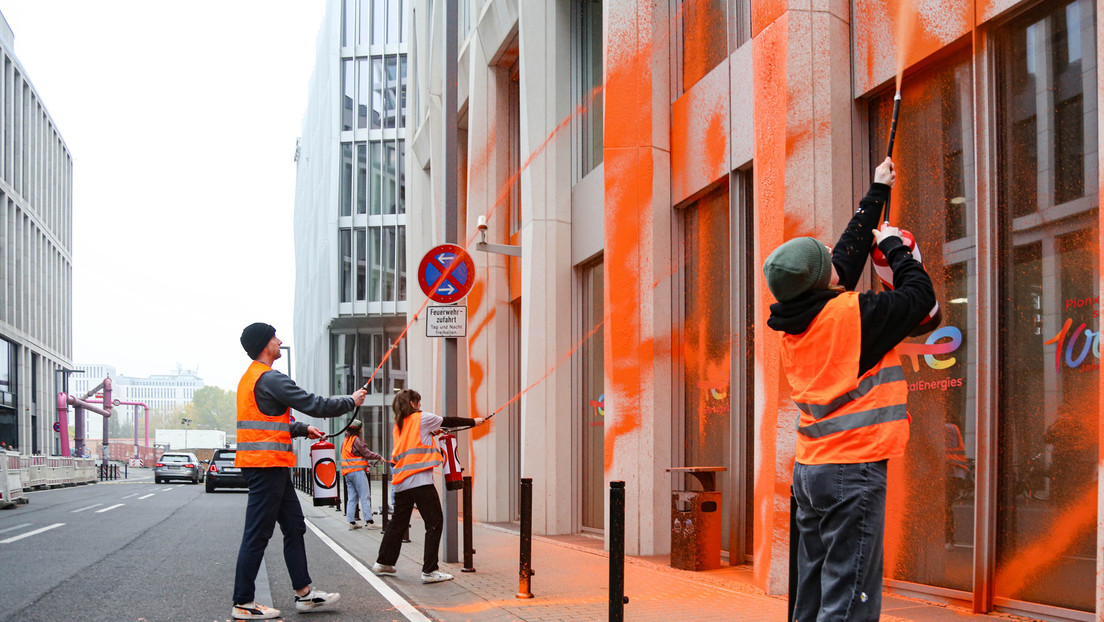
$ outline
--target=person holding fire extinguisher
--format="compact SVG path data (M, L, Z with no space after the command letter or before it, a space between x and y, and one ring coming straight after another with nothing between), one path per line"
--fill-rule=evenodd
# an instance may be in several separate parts
M347 484L348 493L346 507L346 514L350 530L360 529L360 525L355 521L356 511L359 503L366 525L375 525L372 517L370 480L368 476L369 463L384 459L381 455L369 449L360 436L362 422L358 419L353 419L346 428L346 435L341 448L341 456L342 474Z
M395 420L393 431L394 447L392 453L392 483L394 494L394 513L384 532L377 558L371 570L378 575L396 575L395 567L413 508L417 507L424 522L426 531L421 576L422 582L427 584L453 580L453 576L440 570L438 563L438 552L443 526L443 516L439 495L434 482L434 468L444 463L444 458L432 435L443 427L456 428L468 428L484 424L485 418L444 417L421 411L420 393L410 389L404 389L395 396L392 404Z

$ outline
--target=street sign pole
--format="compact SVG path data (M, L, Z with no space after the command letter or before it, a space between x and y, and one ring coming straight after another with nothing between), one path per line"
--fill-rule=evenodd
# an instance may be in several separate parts
M446 1L444 5L445 36L444 47L445 54L444 91L444 170L441 176L443 184L442 195L444 199L444 242L455 244L458 240L458 203L457 106L458 2ZM458 374L458 346L456 338L445 338L442 365L442 402L445 416L458 416L457 378ZM457 499L457 492L445 489L444 502L443 558L446 563L459 562Z

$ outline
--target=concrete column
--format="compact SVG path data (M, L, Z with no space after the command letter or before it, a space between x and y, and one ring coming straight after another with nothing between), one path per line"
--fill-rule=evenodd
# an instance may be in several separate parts
M835 0L814 3L807 9L794 9L782 0L752 0L754 118L755 122L755 256L759 267L773 249L790 237L806 235L835 240L855 208L852 197L852 144L850 79L851 54L847 2ZM792 476L796 411L780 362L780 336L765 327L773 299L758 268L755 272L757 298L755 326L760 327L755 342L756 411L755 416L756 444L754 578L757 585L771 594L786 593L788 573L789 488Z
M572 404L572 376L569 356L572 348L572 281L570 220L572 175L571 165L572 145L570 121L574 108L571 84L571 45L570 2L519 2L519 55L521 114L521 292L521 388L532 387L521 398L522 477L533 477L533 528L535 533L557 534L574 532L572 473L572 417L577 411Z
M605 69L605 133L604 137L606 310L609 315L604 333L606 386L605 411L606 480L625 480L626 518L625 551L631 555L647 555L668 552L670 544L670 477L664 470L671 465L672 401L670 344L672 295L669 275L671 267L670 126L670 19L667 0L634 0L604 5Z

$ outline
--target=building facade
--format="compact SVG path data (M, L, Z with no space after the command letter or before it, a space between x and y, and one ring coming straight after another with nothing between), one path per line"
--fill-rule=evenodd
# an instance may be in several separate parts
M64 389L65 372L72 367L72 246L73 240L72 159L65 142L15 54L13 32L0 15L0 226L0 442L25 454L48 454L55 451L57 436L52 429L56 414L56 392Z
M146 404L150 410L167 410L192 402L196 391L206 385L197 372L178 367L175 373L157 374L146 377L136 377L116 374L116 367L104 364L77 364L75 373L69 377L69 385L72 396L83 397L110 376L112 380L112 398L125 402L140 402ZM99 414L84 412L86 438L102 438L102 418ZM134 423L135 416L139 416L139 424L143 424L144 410L133 406L118 406L116 411L121 423Z
M604 531L608 481L626 481L626 550L639 555L667 554L671 541L671 491L693 485L668 467L721 466L723 544L729 565L749 564L756 584L773 594L786 592L789 491L797 414L779 362L780 336L765 327L772 298L760 272L763 261L783 240L800 234L835 241L886 153L894 94L902 100L894 157L899 174L889 220L917 235L943 311L941 328L902 347L913 433L905 457L891 462L886 541L886 585L903 593L1050 619L1091 620L1104 609L1101 557L1099 300L1101 279L1099 1L976 0L967 2L842 0L805 4L772 0L472 1L460 2L458 65L460 239L475 258L477 280L470 296L461 370L441 371L442 341L424 337L421 291L409 291L409 382L433 401L443 373L459 374L462 416L498 416L466 437L465 460L475 478L476 518L489 522L516 519L518 477L534 478L533 526L541 534ZM446 238L442 224L444 2L411 1L407 264ZM490 243L520 246L520 258L475 250L481 217ZM966 467L947 460L961 441Z
M321 394L350 394L370 380L367 400L360 410L369 444L378 449L386 442L390 395L406 385L406 348L400 337L407 315L405 154L406 148L407 3L403 0L330 0L317 42L317 62L311 80L302 134L296 153L295 247L296 281L294 309L295 381L308 390ZM345 421L313 422L321 428L339 429Z

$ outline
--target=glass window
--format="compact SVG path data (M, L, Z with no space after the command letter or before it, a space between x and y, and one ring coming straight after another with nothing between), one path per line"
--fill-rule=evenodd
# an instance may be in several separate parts
M357 157L356 198L357 214L365 214L367 211L367 143L356 143Z
M582 493L582 527L602 531L605 527L604 502L605 487L604 482L605 467L604 438L604 349L603 334L604 312L603 304L604 278L604 268L602 262L584 269L582 277L582 337L581 356L584 387L580 409L582 417L582 449L581 453Z
M387 43L392 44L398 44L401 40L400 28L403 24L400 15L402 12L402 0L388 0L387 33Z
M398 180L397 173L397 161L396 146L394 142L388 141L383 144L384 159L383 164L384 168L383 173L382 195L384 214L393 214L397 213L397 184Z
M353 34L355 30L355 0L343 0L342 5L342 35L341 40L343 46L353 45Z
M997 129L999 158L1000 252L1002 304L1000 319L1000 416L998 420L998 518L994 596L1092 612L1095 607L1098 431L1099 425L1099 220L1096 184L1097 92L1094 10L1090 0L1045 3L997 32Z
M396 126L398 99L398 58L395 56L389 56L385 58L386 82L384 96L384 128L395 128Z
M342 143L342 172L340 192L340 216L350 216L352 212L353 166L353 160L352 155L353 147L351 143Z
M395 257L395 252L396 246L395 239L396 229L393 227L383 227L383 246L382 250L383 264L383 286L382 299L385 301L391 301L395 300L395 270L396 266Z
M370 91L370 84L368 68L368 59L362 58L356 60L357 74L357 129L366 129L368 126L368 95Z
M333 334L331 340L334 375L333 379L334 383L333 393L339 395L348 395L354 391L355 381L354 373L355 369L353 364L356 345L355 334Z
M357 45L366 45L370 44L370 40L369 36L370 30L370 0L358 0L358 18L357 41Z
M372 0L372 45L381 45L385 43L386 39L386 0Z
M399 139L396 143L397 167L397 172L398 180L397 185L398 197L397 201L398 205L396 213L405 214L405 141Z
M371 215L382 215L381 188L382 188L383 168L382 143L378 142L369 143L371 154L370 160L371 164L371 184L370 188L371 204Z
M353 130L353 115L355 96L355 85L354 62L352 59L342 60L343 67L342 74L342 131L349 131Z
M405 225L398 225L397 238L396 242L397 246L397 294L395 300L401 302L407 300L406 263Z
M356 282L357 288L357 301L362 301L366 300L367 275L366 272L366 257L364 254L366 247L366 229L357 229L356 234L357 266Z
M892 196L890 223L914 233L944 317L935 332L905 341L899 349L909 390L908 410L912 416L910 437L900 469L891 464L887 503L885 574L895 579L967 591L972 588L974 490L973 467L975 460L976 419L971 379L976 377L973 358L974 311L972 293L976 278L976 246L964 216L972 211L974 167L968 155L973 153L972 69L966 52L956 54L941 65L903 81L902 104L894 160L900 174ZM870 102L870 162L876 165L885 159L894 92L887 92ZM903 137L926 137L906 142Z
M341 302L352 302L352 263L353 259L352 254L352 241L350 229L341 229L339 232L339 249L341 261Z
M381 262L382 230L378 227L373 227L368 230L369 245L367 258L369 275L369 302L381 302L381 282L382 278L381 269Z
M682 93L689 90L693 85L721 62L728 54L726 4L725 0L682 0L678 17L680 41Z
M579 117L581 145L581 176L585 176L603 160L603 51L602 0L580 0L578 21L580 49L579 53L578 80L580 91L578 95L581 112Z
M371 129L379 129L382 127L384 112L384 93L385 83L382 57L373 57L371 60L372 88Z
M14 379L12 350L13 346L10 342L0 339L0 391L5 392L13 392Z
M398 114L399 116L398 127L402 128L406 126L407 85L407 57L404 55L400 57L399 80L399 91Z

